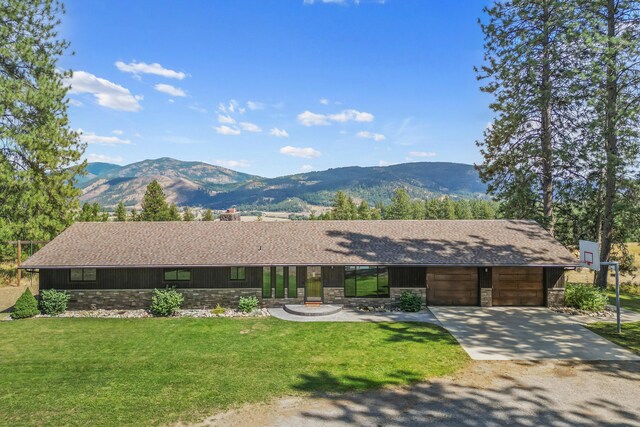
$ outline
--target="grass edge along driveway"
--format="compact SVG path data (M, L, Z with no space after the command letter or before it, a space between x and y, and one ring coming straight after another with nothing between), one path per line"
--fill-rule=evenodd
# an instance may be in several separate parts
M358 391L394 384L402 385L452 373L463 367L469 358L448 331L434 325L411 323L293 323L272 318L236 319L33 319L0 323L0 405L4 422L15 425L159 425L200 420L218 411L248 403L262 402L285 395Z
M592 331L611 341L640 355L640 322L634 322L622 323L622 334L617 334L617 327L616 323L606 322L596 322L585 326Z

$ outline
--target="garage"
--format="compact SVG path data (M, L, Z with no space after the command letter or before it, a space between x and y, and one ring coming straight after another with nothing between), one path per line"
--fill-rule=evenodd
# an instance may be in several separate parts
M544 302L543 268L535 267L494 267L492 270L492 304L495 306L542 306Z
M427 303L430 305L452 305L456 306L473 305L478 305L478 283L477 268L469 267L429 267L427 270Z

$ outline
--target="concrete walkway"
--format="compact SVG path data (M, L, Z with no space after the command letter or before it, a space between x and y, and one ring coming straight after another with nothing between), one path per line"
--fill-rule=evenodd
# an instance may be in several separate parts
M291 314L280 308L269 308L269 313L273 316L280 319L299 322L418 322L431 323L441 325L436 318L429 310L424 310L415 313L395 312L364 312L352 309L345 308L335 314L323 316L302 316Z
M429 307L444 328L449 330L472 358L476 360L527 360L564 359L588 361L609 360L640 360L640 357L625 349L588 330L569 316L557 313L542 307L523 308L519 307Z

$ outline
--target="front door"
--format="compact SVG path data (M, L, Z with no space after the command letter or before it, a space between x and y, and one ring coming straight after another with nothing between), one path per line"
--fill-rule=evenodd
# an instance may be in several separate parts
M305 290L305 301L314 302L322 302L323 298L322 297L323 292L321 276L321 267L307 267L307 274Z

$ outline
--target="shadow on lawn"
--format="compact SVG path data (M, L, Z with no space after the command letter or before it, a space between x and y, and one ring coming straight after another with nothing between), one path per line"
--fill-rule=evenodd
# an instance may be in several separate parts
M410 386L390 389L386 388L359 393L329 394L325 392L345 390L345 383L365 388L378 387L385 385L363 378L347 376L336 377L324 371L314 375L302 375L297 389L308 392L315 391L315 397L324 401L318 408L308 407L299 414L312 424L337 423L348 425L423 425L427 424L459 426L493 425L580 425L595 426L634 425L640 423L640 414L627 404L621 405L605 392L591 389L585 398L581 390L575 389L576 396L566 392L565 383L575 376L575 369L581 370L580 375L616 376L620 382L625 378L631 388L640 380L640 366L639 362L627 363L604 363L578 364L574 362L557 362L552 368L569 371L565 378L561 372L545 373L545 381L538 381L536 369L541 369L544 365L533 362L522 362L509 365L533 371L521 378L519 370L502 372L499 364L490 372L468 372L472 379L468 381L466 376L458 380L442 379L421 383L412 373L399 371L392 375L398 383L415 382Z

